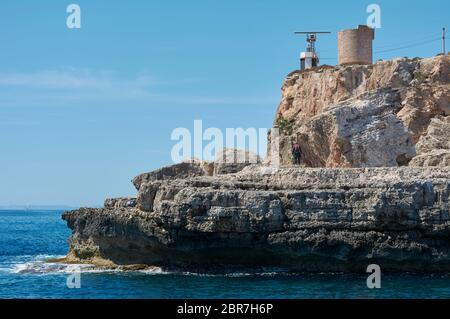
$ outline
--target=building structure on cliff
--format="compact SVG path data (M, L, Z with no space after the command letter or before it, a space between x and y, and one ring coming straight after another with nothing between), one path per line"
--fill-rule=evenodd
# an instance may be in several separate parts
M373 51L372 44L375 37L375 30L365 25L359 25L357 29L352 29L342 30L338 32L338 65L359 64L372 64L373 60ZM307 46L306 51L300 53L300 70L307 70L319 66L319 57L316 51L315 44L316 43L318 34L328 34L331 32L321 32L313 31L307 32L301 31L294 34L305 34L308 45Z
M295 32L295 34L306 34L306 40L308 43L307 47L305 52L301 52L300 55L300 70L305 70L310 69L319 65L319 58L316 52L315 47L315 43L317 40L317 34L328 34L331 32L316 32L318 31L310 32L306 32L300 31L302 32Z
M343 30L338 32L338 65L355 64L372 64L373 56L372 43L375 37L375 30L365 25L359 25L357 29L353 29Z

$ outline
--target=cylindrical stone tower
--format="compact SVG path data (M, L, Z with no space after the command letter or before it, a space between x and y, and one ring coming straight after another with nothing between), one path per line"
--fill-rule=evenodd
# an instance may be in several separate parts
M340 65L347 64L372 64L373 59L372 50L372 43L375 36L374 29L364 25L359 25L357 29L351 29L338 32L338 62Z

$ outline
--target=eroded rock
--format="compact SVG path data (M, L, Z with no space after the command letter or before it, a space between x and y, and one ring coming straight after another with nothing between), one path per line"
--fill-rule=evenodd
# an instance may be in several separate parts
M72 257L77 255L80 260L105 259L119 265L140 264L211 271L231 267L275 266L293 270L326 271L331 270L348 271L375 261L392 270L442 271L450 269L450 218L449 213L450 191L450 168L411 168L319 169L281 168L273 174L265 174L262 165L254 165L234 174L213 177L203 176L160 180L160 185L152 201L152 211L145 211L136 208L84 209L66 213L62 216L73 230L70 243Z

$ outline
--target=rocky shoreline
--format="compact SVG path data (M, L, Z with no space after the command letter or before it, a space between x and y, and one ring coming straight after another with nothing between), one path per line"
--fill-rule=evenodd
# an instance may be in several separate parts
M371 263L378 263L387 271L448 271L450 267L450 168L391 168L335 169L281 168L276 173L266 174L263 165L253 165L238 173L219 176L195 176L179 178L158 173L137 177L134 182L139 181L138 207L131 208L123 207L95 209L84 208L63 214L63 218L74 232L70 240L70 252L66 261L94 263L103 266L126 265L148 265L211 272L234 268L255 267L278 267L292 271L324 272L331 271L362 271ZM176 168L184 176L198 170L198 164L184 165Z

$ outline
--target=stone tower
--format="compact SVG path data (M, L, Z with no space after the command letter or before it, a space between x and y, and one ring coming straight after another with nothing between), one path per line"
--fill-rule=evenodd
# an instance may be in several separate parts
M365 25L359 25L357 29L351 29L338 32L338 64L342 65L349 64L372 64L373 60L372 47L372 42L375 37L375 33L373 29Z

